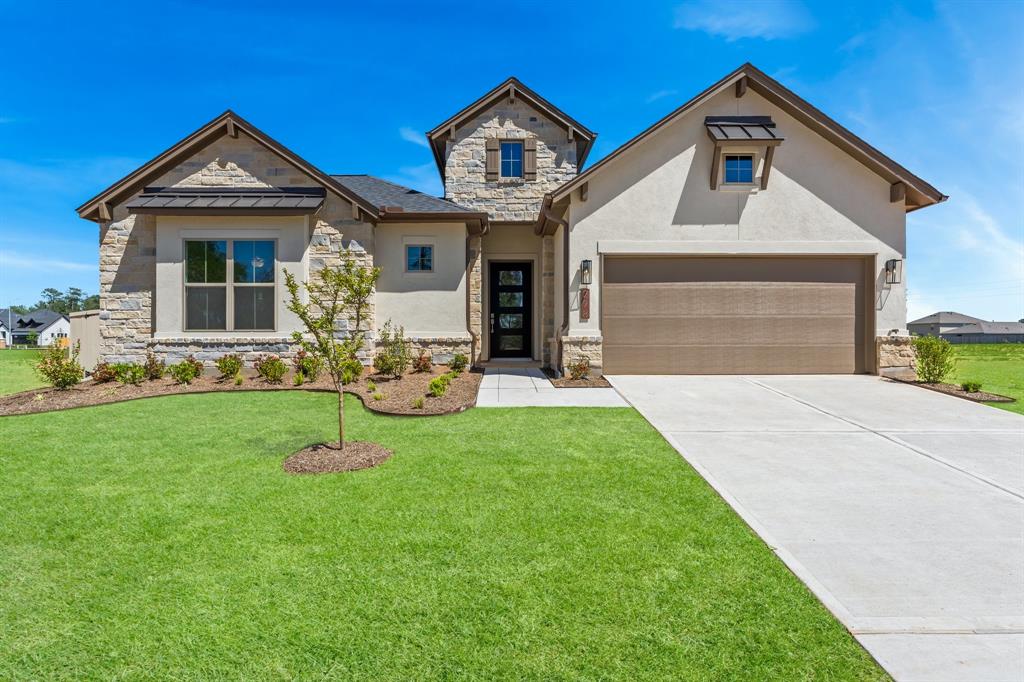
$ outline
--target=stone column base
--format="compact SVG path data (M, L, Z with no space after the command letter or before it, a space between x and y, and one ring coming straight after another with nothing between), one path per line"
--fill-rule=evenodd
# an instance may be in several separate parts
M878 375L904 379L911 379L916 378L916 356L912 337L902 336L897 337L885 336L878 336L876 340L876 371Z
M473 342L471 337L467 336L437 337L407 337L412 357L415 358L421 350L427 352L431 357L433 364L448 364L456 353L463 353L469 360L472 356L473 350Z
M585 358L590 361L591 376L597 377L602 376L602 338L587 336L562 336L561 341L563 350L562 355L562 365L559 369L563 375L568 374L568 366Z

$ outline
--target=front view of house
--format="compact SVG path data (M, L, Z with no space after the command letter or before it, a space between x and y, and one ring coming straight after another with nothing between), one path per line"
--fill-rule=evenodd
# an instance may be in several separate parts
M138 361L150 350L174 362L190 354L207 361L235 351L250 361L263 352L289 356L298 322L287 309L283 270L310 278L348 254L382 269L368 322L369 338L389 320L440 363L459 351L479 362L522 358L560 370L585 357L597 374L879 373L908 363L904 272L906 213L945 200L939 191L876 150L749 63L736 70L583 172L596 134L515 79L503 83L426 134L446 188L443 200L367 175L328 175L229 110L80 207L78 214L100 224L101 357L108 361Z

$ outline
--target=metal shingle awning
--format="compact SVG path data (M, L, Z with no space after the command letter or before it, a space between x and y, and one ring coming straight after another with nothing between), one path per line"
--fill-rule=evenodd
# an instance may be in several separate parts
M779 143L785 139L776 129L775 124L769 116L707 116L704 121L710 138L718 143L744 142Z
M134 213L165 214L266 215L280 214L301 215L316 213L324 203L326 192L323 187L299 188L175 187L147 187L143 192L126 203L126 209Z

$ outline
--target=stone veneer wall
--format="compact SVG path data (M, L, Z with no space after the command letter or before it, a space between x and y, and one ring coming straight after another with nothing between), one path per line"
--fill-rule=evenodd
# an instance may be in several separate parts
M468 237L467 252L467 318L468 329L472 340L471 350L468 355L471 365L475 365L479 361L482 350L482 335L483 331L482 316L482 237L478 235Z
M568 140L567 131L532 108L521 99L516 99L514 105L505 98L457 128L454 141L448 141L445 169L445 197L467 208L488 212L492 220L509 221L534 221L537 217L544 194L555 189L574 177L577 173L576 142ZM496 181L487 181L485 171L485 142L487 138L522 139L533 137L537 139L537 180L528 182L520 178L500 178Z
M880 336L876 338L876 372L883 376L892 376L900 378L914 378L916 374L916 355L913 343L913 338L902 336L898 337Z
M143 359L152 336L154 323L153 292L155 285L156 240L155 242L155 216L129 215L122 209L115 209L112 222L102 225L100 231L100 269L99 360L110 362L129 362Z
M568 366L583 359L590 360L591 376L602 376L602 338L587 336L562 336L561 340L563 349L562 356L562 366L560 370L563 375L568 375Z

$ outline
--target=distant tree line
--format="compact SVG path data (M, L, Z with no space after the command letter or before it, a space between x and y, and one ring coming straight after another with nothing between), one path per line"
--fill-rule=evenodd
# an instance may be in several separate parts
M13 305L9 307L14 314L26 314L34 310L42 308L65 314L77 311L95 309L99 307L99 294L88 295L81 289L74 287L69 287L65 293L53 288L46 288L41 292L42 299L33 306Z

